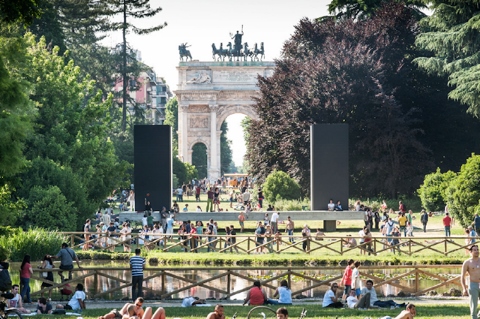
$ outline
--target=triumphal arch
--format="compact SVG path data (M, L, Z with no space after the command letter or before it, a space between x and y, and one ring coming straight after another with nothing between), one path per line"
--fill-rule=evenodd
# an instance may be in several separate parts
M263 61L230 61L208 62L191 61L181 62L177 68L179 76L178 88L175 92L178 99L178 130L179 158L185 162L192 163L192 149L195 144L202 143L206 146L207 152L208 179L214 179L220 177L220 145L221 125L228 116L238 113L243 114L253 119L258 119L252 106L254 102L252 97L258 96L257 75L268 77L273 74L275 63Z

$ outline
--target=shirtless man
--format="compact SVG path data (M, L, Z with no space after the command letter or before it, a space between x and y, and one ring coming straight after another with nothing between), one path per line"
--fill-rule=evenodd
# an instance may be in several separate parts
M214 312L209 313L206 318L207 319L225 319L224 310L224 309L223 305L219 304L218 303L215 307L215 308Z
M470 311L472 319L477 319L478 317L477 309L479 294L480 271L480 267L479 250L478 245L472 245L469 250L470 250L471 258L466 260L463 264L461 274L461 282L463 290L463 296L470 296ZM470 278L469 287L468 291L467 289L465 277L468 272Z
M416 308L414 304L408 304L406 307L406 309L402 311L399 315L392 319L412 319L415 317L416 313ZM381 318L379 319L391 319L391 317L390 316L386 316Z

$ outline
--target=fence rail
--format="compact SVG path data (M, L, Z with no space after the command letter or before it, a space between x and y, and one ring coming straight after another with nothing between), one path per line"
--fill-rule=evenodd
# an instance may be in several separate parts
M268 295L272 295L277 286L280 279L286 279L292 289L293 298L300 296L304 293L318 287L326 289L332 282L339 281L342 277L344 267L247 267L215 268L216 276L211 274L212 267L200 267L172 268L148 267L144 274L144 291L158 299L166 299L183 292L190 293L190 289L201 287L205 289L217 299L229 299L250 289L254 280L260 280ZM366 266L360 268L360 276L364 279L371 279L377 291L386 291L386 285L415 296L423 295L429 291L453 286L460 289L460 275L456 274L445 276L453 269L459 270L461 265L399 265L391 268L384 266ZM74 269L74 277L71 282L82 282L87 287L99 287L95 289L89 289L89 298L101 298L131 287L130 276L130 269L125 267L116 268L98 267ZM35 269L31 280L40 280L54 285L31 293L35 295L62 287L65 283L50 282L40 277L39 273L46 270ZM424 283L420 288L420 280L431 282L427 287ZM301 282L301 287L294 288L293 282ZM244 284L239 287L233 283L243 280ZM192 272L196 273L193 277L184 275ZM58 268L46 271L58 272ZM312 271L321 272L315 276ZM146 285L149 280L152 284Z
M391 252L411 256L425 251L436 255L451 256L468 248L470 244L467 244L468 237L459 236L445 237L399 237L399 244L391 245L388 240L392 237L372 237L371 242L352 246L348 244L349 239L354 238L358 244L362 238L342 236L328 236L304 238L305 237L283 235L279 237L264 238L264 243L257 243L256 235L238 235L234 236L218 235L201 235L195 238L188 235L180 235L150 234L148 239L137 233L132 233L129 238L101 236L84 241L83 232L63 232L69 239L72 248L81 248L87 243L91 248L112 250L117 246L125 245L129 247L138 248L142 247L148 250L160 250L166 252L203 252L208 251L219 252L236 251L237 253L252 254L259 252L280 253L284 252L311 253L317 251L334 253L339 255L362 254L377 255Z

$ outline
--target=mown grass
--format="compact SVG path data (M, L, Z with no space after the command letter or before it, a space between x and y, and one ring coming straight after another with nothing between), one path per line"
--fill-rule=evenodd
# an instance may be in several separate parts
M317 302L309 304L288 306L289 318L293 319L298 318L303 308L307 309L307 314L306 318L324 319L329 318L365 319L366 317L377 318L388 315L394 317L400 313L400 309L386 309L364 310L342 309L325 309ZM442 305L438 304L417 305L417 314L416 319L446 318L465 319L470 318L468 305ZM211 307L193 307L189 308L173 307L165 307L167 318L196 319L201 319L206 318L207 314L213 310L214 302ZM237 319L244 319L253 307L231 306L225 306L225 315L227 319L231 318L237 312ZM87 309L82 314L83 319L95 319L99 316L105 314L110 309ZM268 318L274 318L273 313L263 310L260 310L253 313L252 319L261 319L262 317L259 313L264 311ZM271 308L275 310L280 306L273 306Z

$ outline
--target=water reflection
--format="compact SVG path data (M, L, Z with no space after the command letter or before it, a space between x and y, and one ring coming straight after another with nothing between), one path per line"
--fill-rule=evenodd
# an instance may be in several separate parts
M220 299L225 297L224 293L199 286L192 286L192 283L205 281L227 271L213 268L207 269L185 269L179 268L168 272L182 278L186 278L187 282L171 276L166 276L164 286L165 292L162 292L162 280L161 275L144 280L144 294L147 299L160 299L161 294L172 292L179 289L189 287L183 291L170 295L174 299L180 299L192 295L205 299L209 298ZM83 267L102 267L100 274L88 276L84 279L85 290L90 298L99 293L107 291L113 291L107 295L102 295L102 299L116 299L131 298L131 288L125 285L130 284L131 276L130 270L116 270L112 268L124 267L128 269L129 263L109 262L96 262L83 262ZM236 273L247 276L250 280L234 275L230 276L230 291L238 291L250 287L255 279L264 280L281 275L283 271L272 269L259 269L255 270L232 270ZM308 298L314 297L319 298L323 296L327 288L324 284L323 286L306 289L318 282L311 279L298 276L292 276L292 291L307 289L300 294ZM343 270L325 270L321 268L306 268L294 271L305 276L322 280L342 275ZM392 278L408 271L407 269L389 268L384 269L368 270L368 274L383 278ZM227 291L228 281L228 276L221 276L205 284L214 287L223 291ZM392 285L384 285L376 290L381 295L397 295L401 289ZM429 269L425 270L435 274L456 275L460 274L460 267L455 268ZM415 276L403 276L395 282L405 287L415 287ZM419 289L424 289L440 282L434 280L422 278L418 283ZM246 296L246 291L230 296L231 300L243 300ZM32 291L40 290L41 280L31 280ZM19 283L18 271L11 271L13 283ZM283 278L278 278L268 284L276 288ZM439 292L447 291L456 285L451 285L439 288ZM267 297L272 297L275 290L266 287ZM152 276L156 272L148 271L148 266L144 277ZM76 276L86 275L88 270L76 273ZM58 275L54 273L55 282L60 282ZM367 273L367 268L360 268L360 272ZM12 269L17 269L19 265L12 264ZM54 296L58 296L58 291L55 291ZM40 276L37 272L34 276Z

